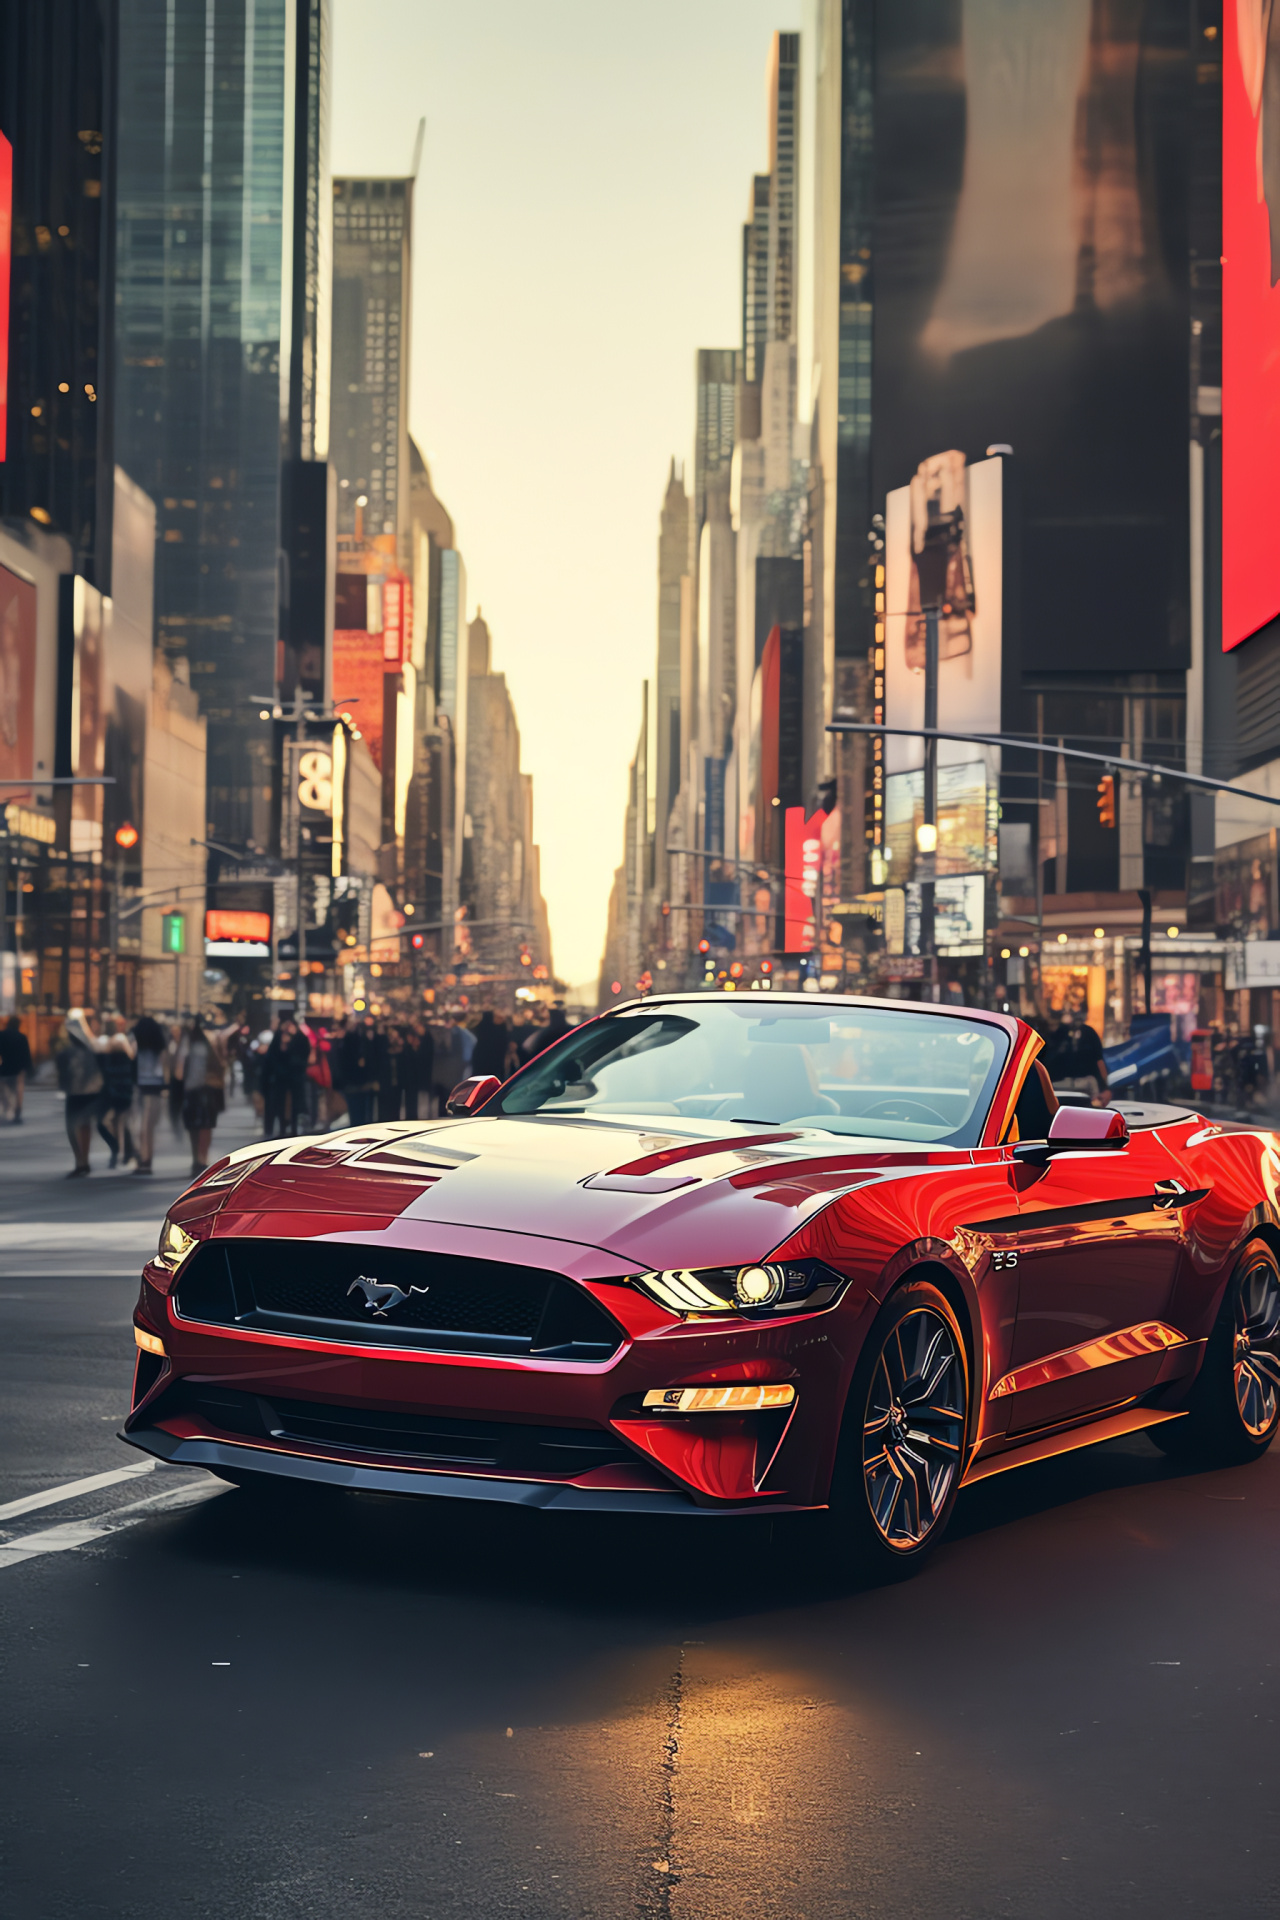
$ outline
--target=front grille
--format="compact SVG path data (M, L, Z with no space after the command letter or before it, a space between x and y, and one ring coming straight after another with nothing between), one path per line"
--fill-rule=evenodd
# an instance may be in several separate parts
M441 1467L497 1469L510 1474L569 1477L600 1466L634 1462L635 1456L615 1435L600 1429L578 1429L421 1415L314 1402L276 1399L228 1388L181 1381L163 1395L150 1418L153 1423L181 1415L236 1437L293 1441L322 1450L402 1457Z
M227 1240L206 1242L185 1265L172 1295L179 1315L190 1320L375 1345L488 1354L507 1354L600 1361L610 1358L622 1341L622 1331L592 1297L562 1277L541 1269L399 1249L311 1241Z

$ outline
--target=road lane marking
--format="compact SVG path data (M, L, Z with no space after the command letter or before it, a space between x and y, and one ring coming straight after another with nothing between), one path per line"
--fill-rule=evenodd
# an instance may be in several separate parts
M149 1458L26 1496L0 1506L0 1522L45 1507L63 1503L98 1490L154 1471L159 1462Z
M218 1482L206 1482L172 1489L90 1520L62 1524L0 1547L0 1571L46 1553L73 1550L103 1538L159 1513L196 1504L229 1490Z
M92 1248L120 1253L150 1253L156 1246L163 1219L161 1214L153 1220L128 1220L113 1222L52 1222L12 1221L4 1223L4 1241L7 1254L86 1250Z

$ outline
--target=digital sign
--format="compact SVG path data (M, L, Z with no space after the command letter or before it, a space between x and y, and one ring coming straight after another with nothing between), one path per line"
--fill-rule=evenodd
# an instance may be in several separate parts
M269 913L244 910L208 909L205 916L205 941L232 942L269 943L271 932L271 917Z
M1280 614L1280 547L1274 502L1276 461L1280 451L1280 8L1231 4L1224 8L1222 296L1223 336L1222 616L1224 649L1235 647Z

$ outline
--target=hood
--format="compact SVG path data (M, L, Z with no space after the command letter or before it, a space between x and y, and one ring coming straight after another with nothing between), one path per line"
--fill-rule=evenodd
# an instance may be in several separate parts
M731 1126L673 1130L560 1118L479 1116L431 1123L400 1123L292 1141L276 1149L244 1148L208 1184L229 1187L218 1231L298 1232L302 1218L314 1233L318 1215L332 1217L335 1238L387 1231L392 1239L429 1245L432 1228L473 1230L595 1249L627 1268L721 1264L762 1259L843 1191L883 1177L970 1159L966 1150L838 1139L815 1130L779 1128L747 1136ZM272 1213L290 1217L273 1228Z

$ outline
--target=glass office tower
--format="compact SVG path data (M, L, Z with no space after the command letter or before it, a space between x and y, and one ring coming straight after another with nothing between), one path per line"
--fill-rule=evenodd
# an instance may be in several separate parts
M320 291L306 285L308 271L320 278L319 182L308 192L308 176L321 168L327 0L194 0L177 8L163 0L120 0L116 358L117 372L116 458L155 499L158 511L156 589L157 641L171 658L185 657L208 724L208 818L210 837L236 847L269 845L272 810L271 740L256 698L275 690L282 578L281 465L290 450L310 454L317 442L315 348L302 368L292 366L296 314L304 340L317 338ZM309 212L314 244L295 247L295 232ZM290 421L290 388L307 417L304 431Z

